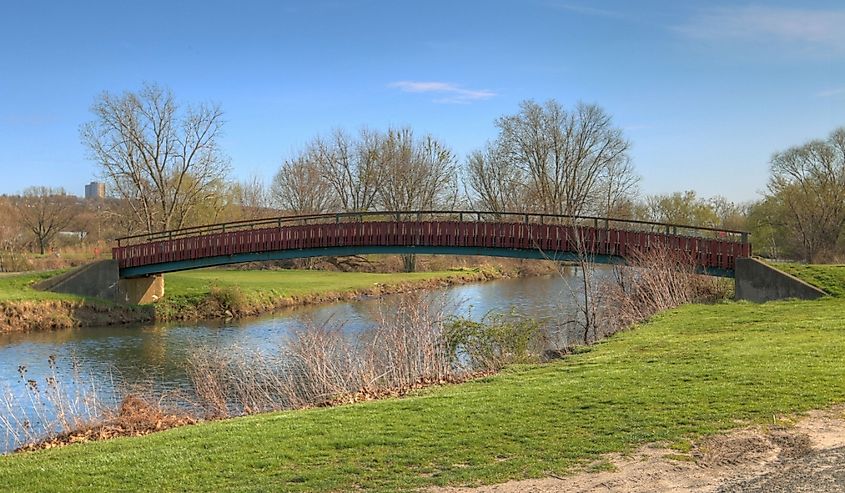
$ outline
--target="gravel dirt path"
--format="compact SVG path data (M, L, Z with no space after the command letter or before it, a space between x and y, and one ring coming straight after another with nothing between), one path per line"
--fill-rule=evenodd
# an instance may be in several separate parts
M789 427L749 428L707 438L696 444L686 460L676 460L669 457L678 457L678 452L655 444L644 446L628 456L613 455L606 458L615 466L613 471L593 473L581 472L570 476L517 481L474 488L434 488L430 493L502 493L601 492L605 493L688 492L704 493L845 492L845 406L821 411L812 411Z

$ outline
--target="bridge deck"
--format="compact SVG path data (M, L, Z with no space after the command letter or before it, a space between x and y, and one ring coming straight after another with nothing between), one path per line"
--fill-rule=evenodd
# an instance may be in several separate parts
M733 272L736 258L751 256L751 245L730 232L707 230L711 237L676 234L668 227L660 228L667 232L635 231L611 227L583 226L521 222L497 222L452 220L410 221L391 220L287 225L282 223L269 227L266 223L235 231L226 231L225 227L183 235L168 233L142 238L150 241L113 248L113 257L118 261L122 277L127 277L246 261L250 254L285 253L279 257L257 255L255 259L306 257L320 255L336 255L340 252L355 253L372 253L380 250L398 252L486 254L532 258L572 258L572 253L582 250L591 255L608 258L623 259L635 251L646 252L659 246L688 254L704 272L718 271Z

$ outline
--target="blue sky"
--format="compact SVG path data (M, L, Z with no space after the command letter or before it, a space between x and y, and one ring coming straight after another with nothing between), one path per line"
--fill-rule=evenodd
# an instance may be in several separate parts
M0 193L15 193L32 184L61 186L78 195L97 172L79 141L78 126L91 118L89 107L99 92L137 89L146 80L170 87L182 103L212 101L221 103L227 118L224 148L232 159L235 178L257 175L269 181L281 161L312 137L339 127L407 125L445 140L462 157L495 136L494 118L517 111L519 100L554 98L568 106L579 100L603 105L633 144L632 153L644 194L694 189L706 196L720 194L737 201L751 200L765 187L769 157L773 152L828 133L845 122L845 5L840 1L769 2L528 0L524 1L324 1L60 2L3 0L0 11Z

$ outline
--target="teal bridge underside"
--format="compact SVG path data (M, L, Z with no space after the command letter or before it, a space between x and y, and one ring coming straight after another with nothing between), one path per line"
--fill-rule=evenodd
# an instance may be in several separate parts
M322 257L334 257L379 254L411 254L481 256L543 260L550 260L560 262L574 262L579 260L577 253L565 252L551 253L533 249L523 249L479 247L433 246L346 246L334 247L282 250L214 256L195 259L164 262L120 269L120 278L134 278L171 272L242 263ZM622 265L626 263L624 258L616 255L590 255L590 261L600 264ZM719 277L734 277L734 270L709 267L699 267L699 273Z

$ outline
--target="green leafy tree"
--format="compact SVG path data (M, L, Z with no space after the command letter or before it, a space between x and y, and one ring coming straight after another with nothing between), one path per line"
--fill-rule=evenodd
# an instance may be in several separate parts
M768 186L767 199L779 213L777 222L783 225L786 234L791 235L800 241L803 261L810 262L827 260L835 255L845 224L845 127L834 130L825 140L815 140L774 154L771 160L771 174Z

